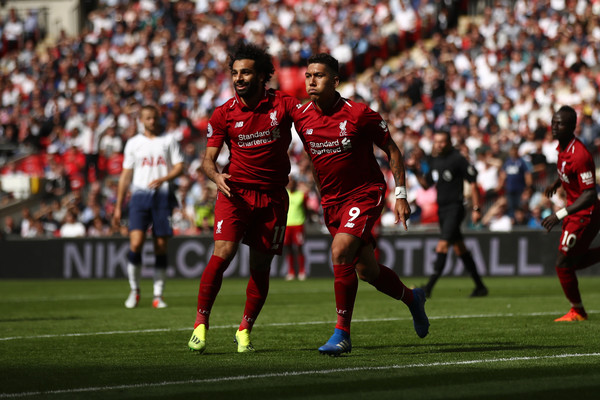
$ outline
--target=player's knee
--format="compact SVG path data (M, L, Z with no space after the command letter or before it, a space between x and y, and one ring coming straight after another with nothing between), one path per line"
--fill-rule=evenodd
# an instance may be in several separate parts
M557 260L556 267L558 269L567 269L571 268L573 264L572 260L567 257L563 257L565 258L560 258Z
M225 260L231 261L234 257L236 253L237 249L237 243L233 242L223 241L216 241L213 254Z
M448 242L444 241L440 241L436 246L436 253L448 253L449 247L449 246Z
M350 254L350 250L348 246L338 245L332 245L331 252L332 260L333 264L347 264L351 262L354 257Z

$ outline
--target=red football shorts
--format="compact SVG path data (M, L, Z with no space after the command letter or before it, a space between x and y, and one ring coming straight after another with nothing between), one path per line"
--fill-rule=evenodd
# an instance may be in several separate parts
M294 226L287 226L284 241L285 246L295 245L300 246L304 244L304 225L298 225Z
M371 242L375 245L375 240L372 234L373 227L381 216L384 205L385 188L379 186L375 186L366 190L359 195L340 204L329 206L323 208L324 221L331 235L334 236L338 233L346 233L357 237L366 243Z
M559 251L565 255L571 257L580 256L586 253L597 234L600 230L600 210L597 210L589 216L582 217L575 215L566 217L563 222L562 232L559 243Z
M218 192L215 208L214 240L222 240L234 242L241 241L252 248L265 253L281 255L286 227L289 200L287 192L284 187L280 190L263 191L235 188L230 185L233 197L229 198Z

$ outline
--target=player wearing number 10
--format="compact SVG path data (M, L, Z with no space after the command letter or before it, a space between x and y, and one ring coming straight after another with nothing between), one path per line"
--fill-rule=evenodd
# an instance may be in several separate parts
M240 44L230 57L230 69L235 96L216 109L209 122L207 147L202 166L203 172L217 185L218 195L215 208L214 251L202 275L200 283L194 332L188 343L189 349L203 353L206 347L206 332L209 327L209 315L222 283L223 275L237 251L240 240L250 247L250 277L246 292L246 302L242 320L235 337L238 344L237 352L250 352L254 350L250 340L250 331L265 302L269 287L269 270L273 255L282 253L288 209L288 196L286 190L290 165L287 151L291 141L291 112L297 108L299 101L276 90L264 88L274 71L271 57L261 49L253 45ZM229 163L220 173L217 167L216 160L224 143L228 146L230 152Z
M374 242L371 230L382 212L386 189L386 183L373 152L373 143L387 154L396 184L396 202L394 211L396 222L401 221L405 228L410 211L406 196L404 163L402 154L390 136L387 125L380 115L362 104L342 98L336 89L339 84L338 61L330 55L321 53L310 58L305 76L306 90L312 101L301 108L294 115L294 123L306 150L311 159L316 182L319 187L325 223L333 238L331 249L334 272L334 286L337 320L333 336L318 350L322 353L335 356L351 351L350 326L358 284L357 275L380 291L407 304L413 316L414 327L419 337L425 337L428 332L429 322L424 310L425 296L421 288L412 290L406 287L391 269L377 263L374 254Z
M596 190L596 177L594 160L582 142L574 136L577 120L577 115L574 109L568 106L562 106L553 116L551 126L553 137L558 140L558 177L554 183L546 188L545 193L547 197L551 197L561 184L567 195L567 206L545 218L542 222L543 227L549 232L561 219L563 222L556 267L557 274L565 295L572 305L569 312L554 321L580 321L588 319L584 308L578 286L576 271L590 266L600 261L600 247L588 248L600 230L600 204Z

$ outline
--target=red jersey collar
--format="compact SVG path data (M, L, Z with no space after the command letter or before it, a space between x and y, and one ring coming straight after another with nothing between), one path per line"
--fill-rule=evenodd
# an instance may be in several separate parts
M263 89L263 96L254 109L260 108L261 104L262 104L269 101L269 91L266 87L264 88ZM247 109L252 110L252 109L243 103L237 92L234 91L235 102L237 102L237 103L241 109Z
M316 105L314 101L310 101L312 106L315 111L321 114L330 114L337 110L338 107L346 101L342 98L339 92L336 91L336 96L337 98L330 110L329 112L324 112Z
M561 150L564 152L568 152L566 151L572 150L573 147L577 138L576 137L572 137L574 138L572 139L564 150ZM560 142L559 142L556 149L559 153L561 152Z

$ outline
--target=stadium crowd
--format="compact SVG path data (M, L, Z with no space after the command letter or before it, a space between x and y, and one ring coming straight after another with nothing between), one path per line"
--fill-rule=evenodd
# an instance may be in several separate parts
M123 234L123 227L111 227L108 222L114 205L124 143L138 132L137 117L141 104L157 103L163 112L165 132L181 141L188 172L178 180L177 195L181 203L173 218L176 235L211 232L215 187L198 170L211 111L233 95L227 67L227 51L241 38L268 48L278 65L270 85L304 99L304 68L307 57L319 51L331 52L343 65L342 95L368 104L383 116L407 161L409 198L414 211L410 224L415 227L436 223L435 188L424 190L410 171L417 162L425 172L435 130L450 130L454 143L477 166L479 187L486 200L486 212L478 229L511 230L518 226L540 228L543 216L564 205L564 197L543 198L543 188L556 171L556 145L548 127L556 105L571 104L581 116L577 134L596 157L600 143L600 1L570 0L537 0L497 1L480 15L459 19L466 11L466 1L409 0L316 2L311 0L152 1L103 0L100 8L90 13L81 34L42 41L30 18L12 13L1 25L0 72L0 175L5 176L26 175L41 179L42 203L24 208L21 217L6 216L2 232L23 237L58 236L102 236ZM297 139L289 150L294 178L309 188L310 222L320 224L319 203L307 157ZM393 182L383 153L376 154L392 188ZM16 200L0 186L0 206ZM390 227L390 213L383 213L382 226ZM394 202L392 189L388 206Z

